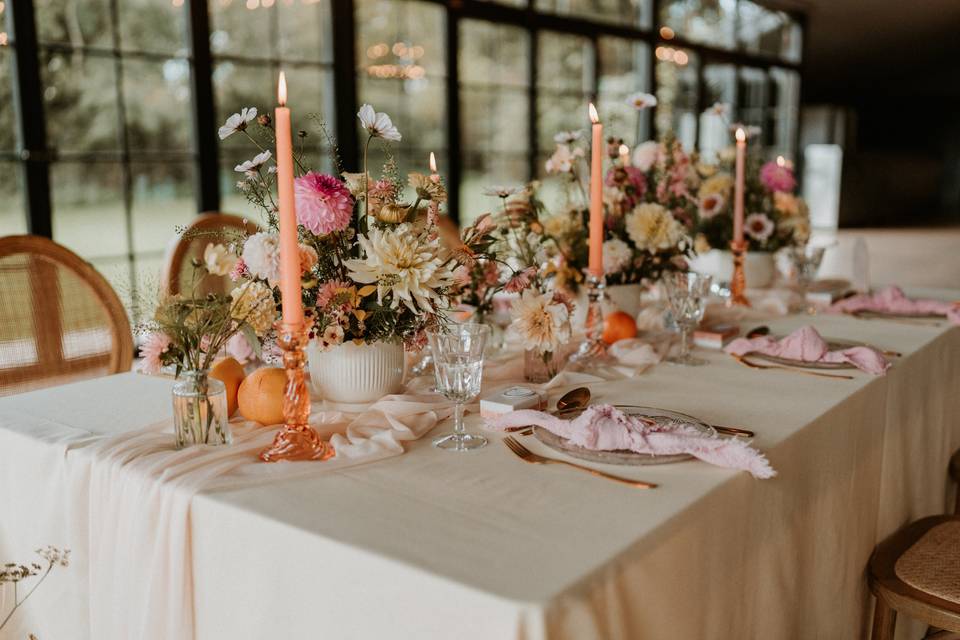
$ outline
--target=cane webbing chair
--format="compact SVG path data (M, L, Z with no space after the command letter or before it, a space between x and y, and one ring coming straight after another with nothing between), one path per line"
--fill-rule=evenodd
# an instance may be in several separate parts
M197 260L202 263L204 251L208 244L228 244L247 234L252 234L259 231L258 225L234 215L219 213L205 213L198 216L183 232L172 239L166 252L161 279L161 290L169 294L178 294L192 286L194 275L192 261ZM228 276L218 276L208 275L203 280L203 292L227 293L235 286Z
M88 263L68 249L46 238L28 235L0 237L0 396L131 370L133 346L131 327L121 301L104 277Z

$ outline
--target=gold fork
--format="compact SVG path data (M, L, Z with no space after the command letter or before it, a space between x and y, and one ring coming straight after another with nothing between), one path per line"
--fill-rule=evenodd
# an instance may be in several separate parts
M537 464L562 464L594 475L612 480L638 488L648 489L657 488L656 484L614 476L585 466L581 466L567 461L541 456L532 452L522 444L511 436L506 436L503 441L506 446L516 455L526 462Z
M731 354L735 360L744 365L751 368L764 370L765 369L779 369L826 378L854 380L853 376L838 374L834 374L811 371L803 369L780 365L766 364L762 365L748 360L744 357Z

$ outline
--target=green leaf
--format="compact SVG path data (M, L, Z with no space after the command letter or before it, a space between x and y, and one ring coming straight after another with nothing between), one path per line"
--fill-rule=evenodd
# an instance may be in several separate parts
M258 359L262 358L261 343L252 326L245 322L240 328L240 330L250 345Z

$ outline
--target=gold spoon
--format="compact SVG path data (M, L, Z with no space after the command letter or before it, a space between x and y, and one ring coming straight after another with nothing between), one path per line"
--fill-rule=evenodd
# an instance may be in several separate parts
M557 402L557 407L556 414L563 414L572 412L587 406L592 395L588 387L579 387L566 392ZM534 429L530 426L521 426L506 429L507 433L516 433L519 435L531 435Z

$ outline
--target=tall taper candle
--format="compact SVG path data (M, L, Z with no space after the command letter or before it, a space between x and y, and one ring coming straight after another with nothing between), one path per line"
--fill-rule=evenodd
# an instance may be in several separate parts
M734 231L733 229L734 242L741 243L744 238L743 234L744 218L744 194L746 139L746 134L743 128L738 127L735 134L736 140L735 190L734 205Z
M285 75L282 71L279 76L278 89L278 106L275 110L276 155L279 208L280 262L281 278L282 316L284 324L289 326L300 325L303 321L300 260L299 256L297 222L294 192L294 164L292 142L290 109L286 107L287 93Z
M605 149L603 138L603 127L594 104L590 103L588 111L592 126L590 193L589 244L589 254L588 269L590 274L599 277L603 275L602 256L604 232L603 189L602 160Z

